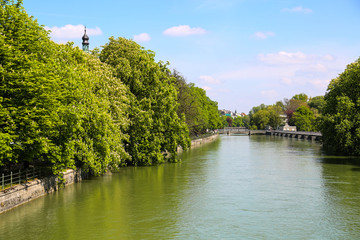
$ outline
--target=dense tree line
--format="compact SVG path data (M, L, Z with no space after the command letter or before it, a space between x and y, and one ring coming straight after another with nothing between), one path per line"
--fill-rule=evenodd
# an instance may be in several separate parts
M131 156L131 164L149 165L156 163L163 162L168 153L173 160L176 157L177 147L180 146L184 149L188 148L189 144L188 128L183 120L177 114L177 97L178 93L175 86L175 79L170 75L170 71L163 62L156 63L154 59L155 55L152 51L145 50L139 45L133 41L122 38L115 39L110 37L110 42L106 44L100 54L100 60L105 63L113 67L115 76L128 86L131 106L129 115L130 125L128 133L130 137L129 141L125 145L127 151Z
M50 168L55 175L67 168L81 168L94 174L100 174L111 168L127 165L149 165L175 159L178 147L188 148L190 143L189 132L203 132L207 129L217 128L220 119L217 113L217 103L210 100L202 89L189 84L182 88L176 75L170 71L167 64L155 61L153 52L145 49L133 41L122 38L111 38L101 51L97 50L92 55L85 53L71 44L57 44L50 40L49 33L32 18L28 16L20 1L0 0L0 167L40 165ZM184 100L181 91L188 91L190 102Z
M318 123L325 103L324 96L318 96L310 98L304 93L294 95L291 99L284 99L283 101L279 101L272 105L268 105L262 104L258 106L252 108L249 113L250 121L250 129L264 129L268 127L274 129L276 129L281 126L285 124L284 120L286 120L289 125L296 126L298 131L318 131Z
M223 127L221 119L219 115L217 102L211 100L206 94L205 90L201 88L197 87L192 83L187 83L185 78L178 72L174 70L171 75L175 78L175 85L179 93L177 99L179 103L179 107L177 113L179 117L185 117L185 121L187 125L190 132L190 136L194 136L205 133L209 130L214 130Z
M266 106L263 104L257 107L253 107L249 114L252 128L262 128L266 125L274 127L277 125L270 122L270 117L271 108L278 106L281 107L283 114L285 114L290 125L295 125L299 131L320 131L322 135L323 146L326 151L333 154L337 154L359 156L360 154L360 58L356 61L348 65L344 72L330 82L325 96L317 96L309 99L305 93L297 94L290 99L285 99L271 106Z

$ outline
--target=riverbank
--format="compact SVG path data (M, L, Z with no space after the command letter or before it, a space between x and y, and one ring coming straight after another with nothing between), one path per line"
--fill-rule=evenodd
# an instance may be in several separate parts
M209 136L203 137L201 137L196 139L192 139L191 142L190 148L195 148L207 143L212 142L218 138L219 136L219 134L214 134ZM182 152L183 150L180 146L178 149L178 152Z
M30 201L36 199L59 189L57 177L53 176L41 179L37 179L23 184L16 185L13 187L0 192L0 214ZM78 171L70 169L64 172L65 186L81 181L88 176L85 174L79 170ZM207 137L191 140L191 149L213 141L217 139L219 135L215 134ZM177 151L181 152L182 148Z
M204 138L195 139L191 141L191 148L197 147L203 144L211 142L215 140L219 137L219 134L215 134Z
M41 179L37 179L23 184L16 185L13 187L0 192L0 214L4 212L12 209L18 206L40 197L59 189L58 183L59 181L57 177L53 176ZM85 174L80 170L76 171L70 169L64 172L65 186L73 183L78 182L85 178L86 178L87 174Z

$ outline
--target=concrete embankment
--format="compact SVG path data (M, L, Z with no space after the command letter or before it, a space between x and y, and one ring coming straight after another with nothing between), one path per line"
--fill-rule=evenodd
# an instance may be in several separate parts
M0 192L0 214L6 211L25 203L49 193L58 190L58 180L55 176L42 179L37 179L33 181L18 185ZM68 185L80 181L87 176L80 171L68 170L64 173L65 185Z
M215 140L219 137L219 134L215 134L213 135L197 139L191 140L191 144L190 148L195 148L202 145L203 144L211 142ZM184 150L180 147L179 146L177 151L179 152L179 153L183 151Z
M201 145L207 143L211 142L215 140L219 137L219 134L215 134L204 138L196 139L191 141L191 148L193 148Z

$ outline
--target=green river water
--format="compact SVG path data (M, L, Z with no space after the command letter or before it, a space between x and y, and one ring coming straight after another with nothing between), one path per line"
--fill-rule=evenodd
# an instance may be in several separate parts
M150 167L132 167L124 168L118 173L93 178L68 186L64 189L33 201L0 215L0 240L43 239L225 239L360 239L360 165L349 164L358 160L322 155L319 143L310 141L267 136L221 136L217 141L186 152L180 155L181 162Z

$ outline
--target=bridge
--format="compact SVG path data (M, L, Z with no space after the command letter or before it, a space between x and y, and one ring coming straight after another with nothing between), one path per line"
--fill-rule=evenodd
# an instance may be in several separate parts
M313 132L295 131L291 131L269 130L250 130L244 127L227 127L222 129L218 129L218 133L220 134L235 135L233 134L246 135L266 135L277 136L293 138L302 139L314 140L318 141L321 140L322 134L319 132Z
M319 132L313 132L295 131L286 131L274 130L270 130L266 132L269 135L287 137L292 138L303 139L314 140L318 141L321 140L322 136L323 135Z
M221 134L234 135L232 134L249 135L255 135L259 134L260 135L264 135L266 134L266 130L250 130L244 127L226 127L222 129L218 129L218 133Z

